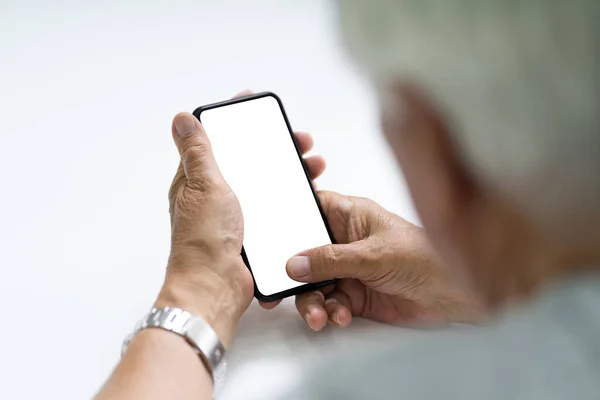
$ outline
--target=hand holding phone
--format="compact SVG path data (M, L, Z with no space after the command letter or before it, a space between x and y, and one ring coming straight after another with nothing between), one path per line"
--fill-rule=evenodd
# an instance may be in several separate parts
M332 281L307 284L301 284L289 278L285 270L286 261L295 254L306 249L333 243L333 239L310 181L307 168L301 156L299 146L293 135L279 97L271 93L261 93L197 108L193 113L203 124L211 144L215 158L223 176L238 198L244 218L244 242L242 257L253 275L255 287L255 297L263 301L272 301L326 285Z

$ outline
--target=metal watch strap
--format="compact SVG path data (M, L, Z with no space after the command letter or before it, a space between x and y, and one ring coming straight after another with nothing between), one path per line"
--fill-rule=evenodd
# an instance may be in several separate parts
M224 374L225 362L224 358L225 350L220 340L212 327L201 318L181 309L172 307L166 307L158 308L154 307L148 314L137 323L133 332L125 339L122 349L123 354L137 333L146 328L160 328L173 332L182 336L194 349L200 357L213 377L216 386L221 383Z

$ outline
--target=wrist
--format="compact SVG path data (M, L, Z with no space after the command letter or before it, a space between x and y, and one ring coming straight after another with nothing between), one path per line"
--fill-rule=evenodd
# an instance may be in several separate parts
M174 266L170 263L164 283L155 303L156 307L170 306L179 308L201 317L213 328L226 348L230 345L238 321L244 311L240 294L231 283L225 281L211 269L205 267L195 266L193 277L179 266Z

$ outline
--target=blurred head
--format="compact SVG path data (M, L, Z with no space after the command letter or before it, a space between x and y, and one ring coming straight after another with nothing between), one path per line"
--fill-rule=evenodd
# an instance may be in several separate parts
M353 59L374 83L380 98L384 133L403 171L422 221L439 253L452 267L465 272L491 304L528 295L543 281L581 269L600 266L600 54L600 2L593 0L552 1L472 0L437 1L429 0L339 0L339 14L344 40Z

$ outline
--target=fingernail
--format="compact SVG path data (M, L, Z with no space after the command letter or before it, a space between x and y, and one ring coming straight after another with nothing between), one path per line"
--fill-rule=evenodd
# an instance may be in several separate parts
M341 325L340 312L338 311L331 315L331 318L336 324ZM329 298L325 301L326 305L339 305L339 303L336 298L330 297L332 298Z
M342 325L340 317L340 313L338 312L333 315L333 318L336 324L341 325Z
M289 259L287 266L289 272L292 277L297 278L308 278L310 274L310 262L309 257L305 256L297 256Z
M310 313L307 313L305 316L305 320L309 326L310 328L311 324L311 317Z
M175 120L175 126L177 134L180 138L184 138L191 135L196 130L196 126L195 117L189 114L179 114Z

